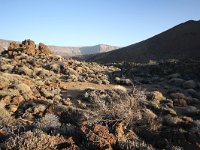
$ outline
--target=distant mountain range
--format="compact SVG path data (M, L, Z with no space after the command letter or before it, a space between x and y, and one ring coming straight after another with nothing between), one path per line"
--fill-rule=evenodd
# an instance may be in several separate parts
M52 46L48 46L54 54L58 54L64 56L68 56L68 57L84 55L93 54L108 52L112 50L114 50L119 48L121 47L107 45L105 44L101 44L93 46L76 47L66 47Z
M0 39L0 51L2 51L8 48L8 47L11 41L12 42L11 40L6 40Z
M53 53L56 54L67 57L79 56L82 55L94 54L106 52L116 49L120 48L121 47L107 45L105 44L100 44L98 45L93 46L77 47L68 47L54 46L50 45L48 46ZM4 50L8 48L10 42L13 42L10 40L6 40L0 39L0 51Z
M191 20L184 23L178 25L168 30L153 37L138 43L129 46L105 53L88 56L86 57L87 61L93 61L103 63L119 62L123 61L140 62L147 62L150 60L160 60L173 59L196 58L200 58L200 21L195 21Z

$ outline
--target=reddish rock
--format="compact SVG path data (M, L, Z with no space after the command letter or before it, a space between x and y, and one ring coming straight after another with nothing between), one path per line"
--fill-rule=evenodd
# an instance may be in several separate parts
M14 113L15 112L17 111L18 107L19 106L14 105L10 105L9 107L9 111Z
M5 104L9 104L11 99L11 96L5 96L2 100Z
M33 57L36 53L35 47L36 48L35 42L29 39L30 40L24 40L22 43L23 49L24 47L24 52L29 55L33 55Z
M112 149L112 145L116 143L116 137L111 133L109 133L109 131L107 127L106 126L98 125L99 124L95 125L90 129L89 127L85 126L82 127L81 130L84 134L86 137L88 141L92 146L94 149L95 147L100 149L105 150L105 149L110 150Z
M0 137L2 137L6 135L6 131L5 131L2 129L0 129Z
M10 51L14 49L20 48L20 45L19 44L15 42L11 42L8 48L9 52Z
M16 96L12 99L11 103L14 105L18 105L17 106L22 102L24 101L24 100L23 96L19 95L21 96Z
M38 46L39 52L39 53L43 53L43 54L47 55L51 54L51 52L47 45L43 44L44 43L39 43L39 48Z

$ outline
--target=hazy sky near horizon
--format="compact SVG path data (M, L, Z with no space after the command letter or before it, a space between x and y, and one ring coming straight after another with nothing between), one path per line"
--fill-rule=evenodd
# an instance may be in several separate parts
M189 20L200 20L200 0L0 0L0 13L1 17L0 30L0 39L5 39L21 41L25 39L31 39L37 42L44 42L45 44L67 46L88 46L102 43L119 46L126 46L141 41L166 30L176 25Z

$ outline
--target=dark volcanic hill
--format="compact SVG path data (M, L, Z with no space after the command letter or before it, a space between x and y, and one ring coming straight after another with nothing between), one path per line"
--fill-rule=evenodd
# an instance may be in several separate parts
M93 61L107 63L114 62L118 62L126 60L126 61L141 62L147 62L150 60L159 60L172 59L193 58L199 58L200 56L200 21L192 21L192 20L178 25L168 30L153 37L138 43L122 48L112 51L105 53L95 55L88 59L88 61Z

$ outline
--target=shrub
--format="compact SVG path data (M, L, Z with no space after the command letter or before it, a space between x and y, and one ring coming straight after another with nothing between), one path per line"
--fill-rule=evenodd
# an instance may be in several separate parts
M10 82L6 77L0 76L0 81L1 85L0 83L0 89L7 87L10 85Z
M46 76L50 76L50 71L45 69L42 69L36 73L37 75L43 78L48 77Z
M133 122L142 118L141 112L140 110L141 108L139 104L141 100L145 100L146 98L143 92L140 91L135 89L130 93L125 92L121 90L101 90L87 89L83 95L82 99L86 101L87 106L91 111L96 112L97 116L91 121L95 122L99 122L109 124L112 126L116 123L122 121L127 125L132 123Z
M36 127L45 131L48 132L52 129L55 129L60 127L61 126L61 122L60 124L59 119L56 115L52 114L47 114L39 120L36 124Z
M0 66L0 70L6 72L11 72L14 67L15 66L13 66L9 64L5 64Z
M191 130L194 134L194 132L200 132L200 120L196 120L195 122L194 120L194 128L193 126Z
M7 141L6 141L4 145L5 149L10 150L16 149L23 150L31 150L35 149L39 150L50 149L56 149L57 145L60 143L64 142L64 138L57 135L58 136L51 136L40 131L36 132L37 131L33 132L29 131L25 133L15 137L11 138Z
M156 60L149 60L148 65L156 65L157 64Z
M7 90L1 90L0 93L0 97L7 96L19 96L20 94L18 90L14 89L9 89Z
M31 76L33 72L34 71L25 66L22 67L18 68L17 73L21 74L25 74L26 75Z
M119 84L124 85L130 86L133 85L132 81L129 79L125 79L117 77L115 78L115 82Z
M130 150L154 150L154 148L150 145L147 144L143 141L137 139L133 141L126 140L128 141L121 141L117 143L117 149Z
M18 91L23 94L32 93L31 88L27 85L23 83L19 84L18 84L15 86Z
M4 105L0 103L0 128L3 127L7 126L5 125L10 125L13 121L12 117L11 116L7 110L6 110Z
M69 123L65 124L66 123L63 123L60 128L61 133L64 135L74 136L72 135L76 136L79 134L77 133L78 131L77 127Z
M67 81L70 82L77 82L78 81L78 77L76 75L72 74L73 75L69 75Z
M115 85L114 88L116 90L120 90L124 92L127 92L127 89L123 86L119 85Z
M16 74L4 73L0 73L0 75L10 81L10 82L15 81L21 81L22 80L22 76Z
M6 134L12 133L13 129L13 125L15 124L15 119L12 118L9 112L5 109L4 104L3 106L0 102L0 143L2 139L3 141L4 139L4 137L8 135ZM1 131L3 131L3 134L1 134ZM0 144L0 148L1 150L1 146Z
M167 146L166 150L185 150L181 147L177 146L173 146L169 145L170 146Z
M69 75L73 75L77 76L77 72L72 68L68 68L67 70Z
M43 87L40 91L44 97L45 96L47 98L52 98L54 96L53 93L50 92L44 88Z
M167 115L163 117L163 124L168 125L174 125L182 121L181 120L181 119L177 117L172 117L171 115Z

